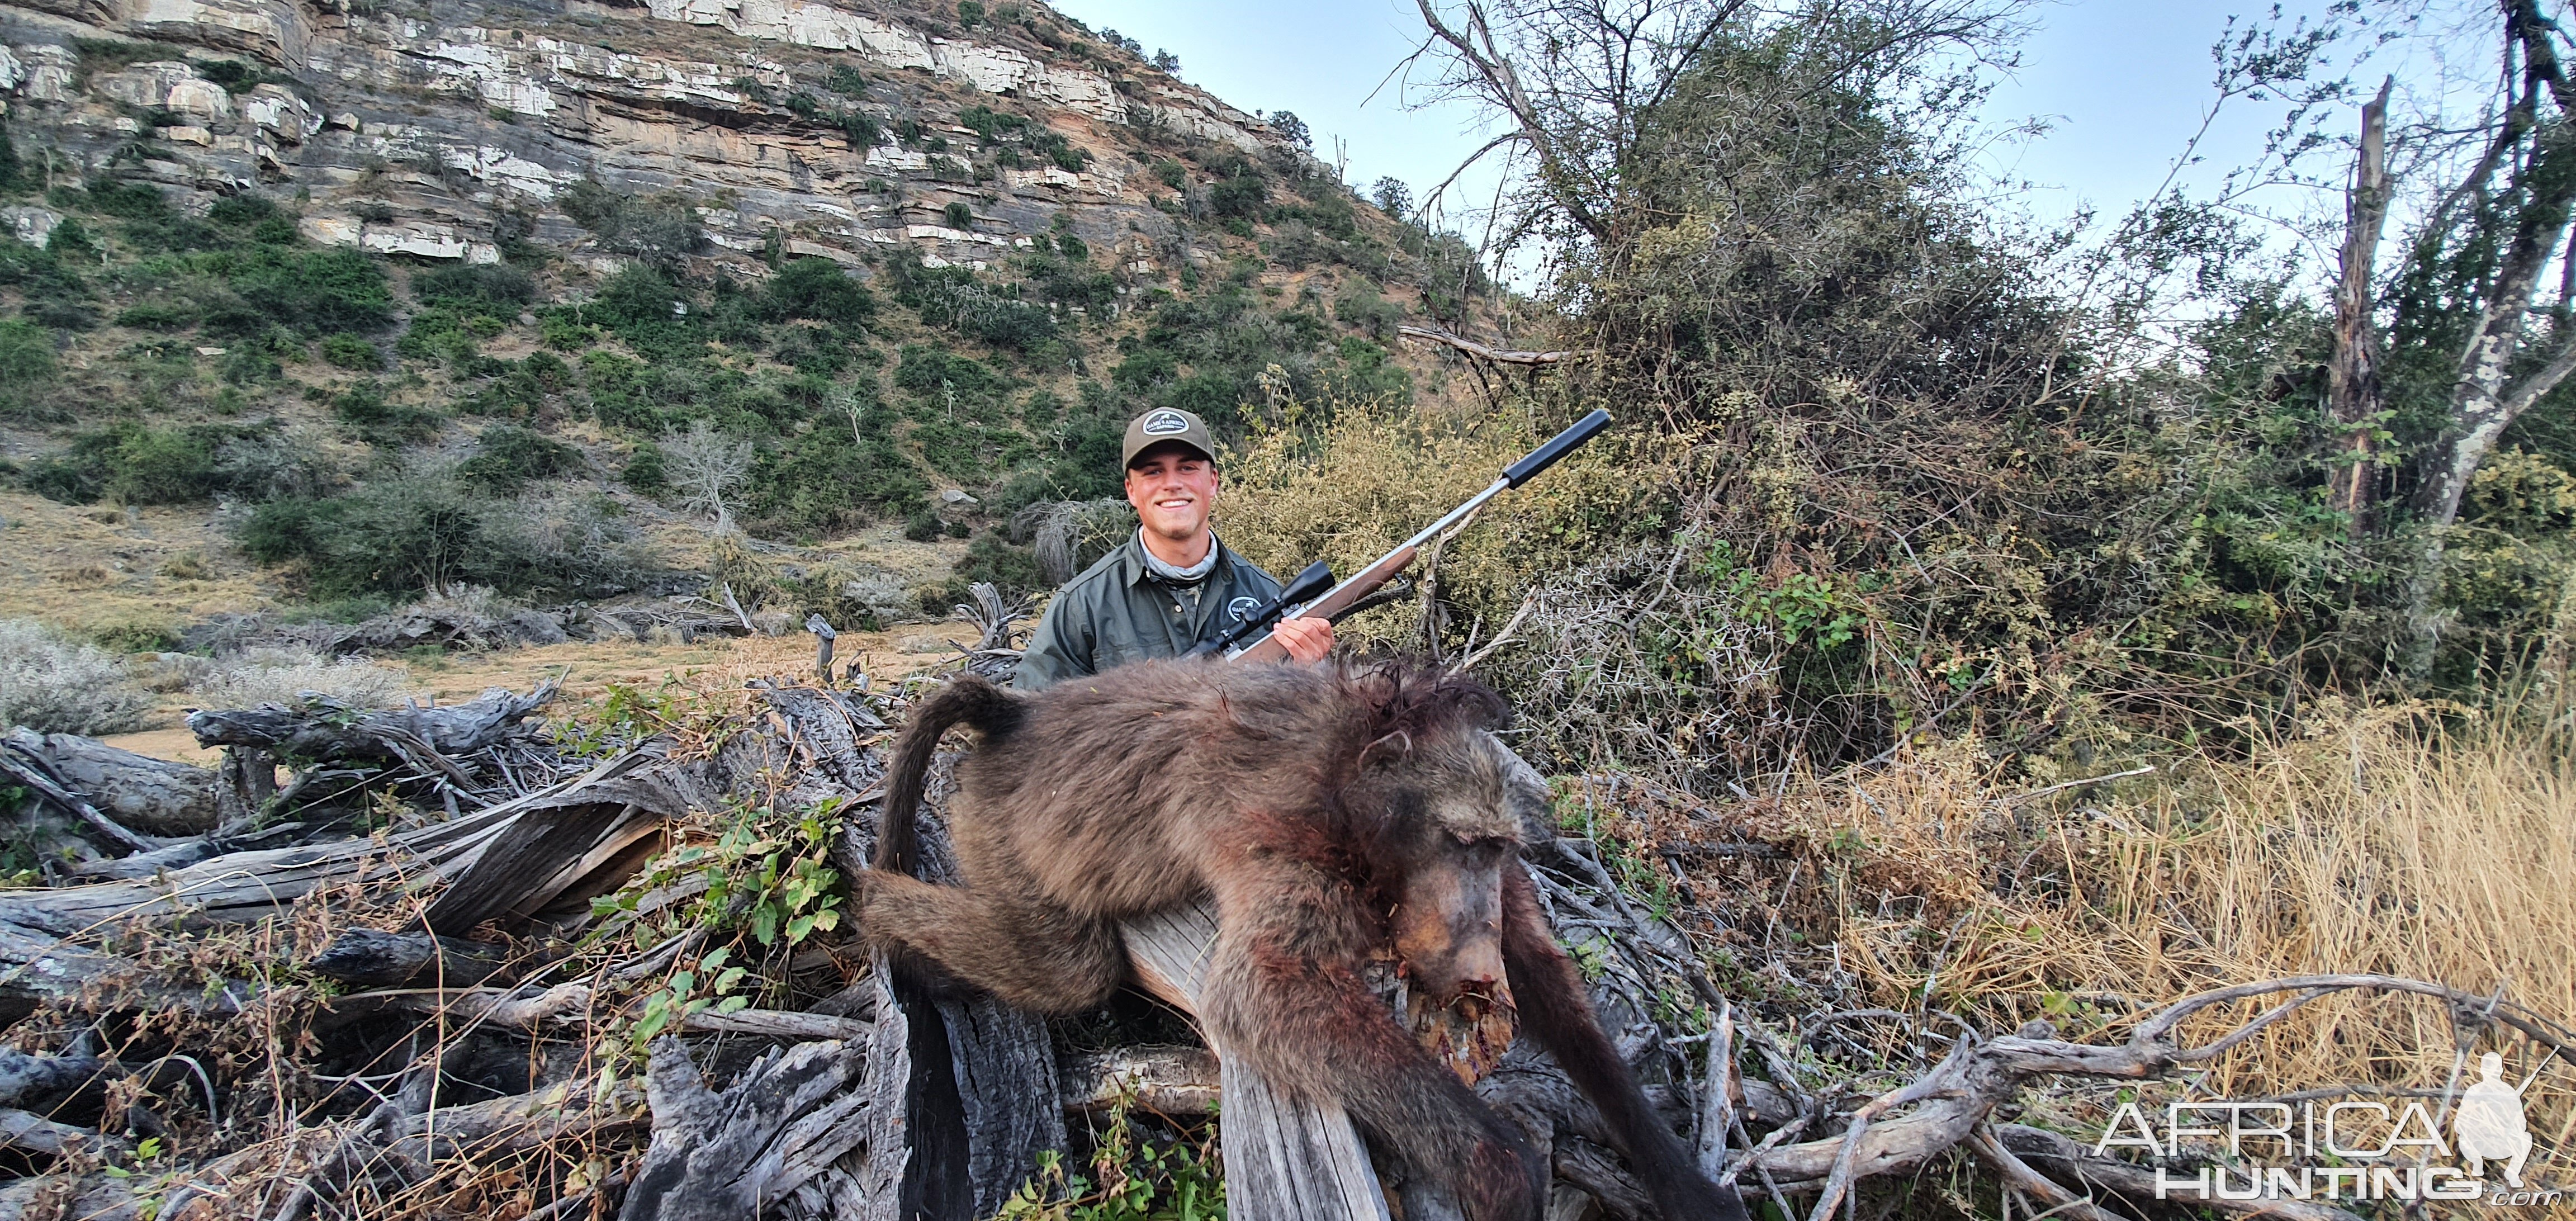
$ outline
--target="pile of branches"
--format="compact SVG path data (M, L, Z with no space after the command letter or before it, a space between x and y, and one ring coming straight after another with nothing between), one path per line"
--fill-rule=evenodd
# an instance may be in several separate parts
M228 762L203 776L205 830L170 842L137 829L123 785L184 781L167 763L123 770L76 762L88 748L19 734L8 742L9 776L87 841L97 861L0 896L0 1146L16 1178L0 1185L0 1218L683 1218L992 1216L1104 1109L1137 1106L1188 1127L1214 1109L1218 1077L1204 1050L1083 1040L984 998L924 990L874 957L838 914L841 884L871 856L882 744L907 705L903 690L869 692L776 680L708 695L701 709L556 736L529 725L553 692L497 693L456 708L363 713L322 703L197 714L190 723ZM2564 1034L2491 999L2378 975L2276 980L2192 996L2142 1020L2115 1046L2062 1041L2050 1029L1912 1031L1918 1053L1858 1066L1813 1054L1817 1032L1886 1014L1799 1014L1711 982L1703 955L1593 841L1565 836L1533 849L1528 863L1559 933L1585 963L1605 1017L1671 1123L1694 1136L1706 1169L1789 1215L1829 1218L1869 1182L1971 1157L2030 1208L2100 1219L2155 1214L2153 1166L2110 1158L2013 1115L2023 1090L2061 1077L2131 1083L2188 1071L2317 997L2351 989L2416 994L2556 1040ZM1522 1043L1476 1087L1545 1147L1573 1216L1650 1217L1600 1122L1546 1057ZM2209 1018L2253 997L2285 1000L2242 1026L2210 1036ZM2344 1215L2324 1205L2268 1200L2244 1207L2315 1219ZM923 852L932 877L951 868L934 812ZM255 779L284 759L294 779L262 796Z

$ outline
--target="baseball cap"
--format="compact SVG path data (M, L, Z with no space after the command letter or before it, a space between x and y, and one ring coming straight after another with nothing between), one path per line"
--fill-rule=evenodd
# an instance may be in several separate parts
M1213 446L1203 420L1192 412L1162 407L1132 419L1126 430L1122 451L1122 468L1131 464L1142 451L1165 442L1176 442L1190 446L1210 461L1214 461Z

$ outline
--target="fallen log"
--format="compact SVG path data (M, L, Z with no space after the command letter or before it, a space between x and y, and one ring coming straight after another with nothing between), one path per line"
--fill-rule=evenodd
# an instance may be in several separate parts
M1169 1046L1139 1046L1106 1050L1070 1058L1063 1063L1061 1092L1066 1110L1099 1113L1125 1102L1163 1116L1198 1118L1218 1111L1221 1071L1215 1056L1204 1048Z
M123 1075L109 1062L90 1055L37 1055L10 1048L0 1048L0 1106L14 1106L33 1096L68 1093L108 1075Z
M0 1108L0 1149L48 1155L76 1154L101 1159L131 1155L132 1145L123 1139L56 1122L22 1110Z
M129 852L146 851L159 845L123 826L90 803L67 789L46 773L35 761L20 757L12 746L0 746L0 776L16 781L40 798L77 817L99 836Z
M66 734L41 735L22 727L9 731L5 746L40 762L64 788L84 798L120 824L158 837L202 834L215 828L221 814L221 791L216 773L208 768L154 758L117 748L95 739Z
M67 937L84 936L124 920L236 923L272 916L317 888L352 881L396 880L415 887L450 878L472 865L497 838L525 814L599 802L593 792L662 759L662 744L649 742L580 776L529 796L497 804L457 819L388 836L230 853L151 877L53 889L0 892L0 924ZM605 790L605 802L622 808L621 790Z
M453 988L485 983L508 969L511 952L506 946L427 934L392 933L371 929L349 929L304 965L315 975L365 987L402 987L419 983Z
M472 702L445 707L362 710L326 696L308 695L293 708L272 704L249 710L190 712L186 724L202 746L256 748L290 761L367 761L382 764L405 764L443 771L454 769L453 757L488 748L524 732L521 722L553 698L558 685L550 680L525 696L496 687Z

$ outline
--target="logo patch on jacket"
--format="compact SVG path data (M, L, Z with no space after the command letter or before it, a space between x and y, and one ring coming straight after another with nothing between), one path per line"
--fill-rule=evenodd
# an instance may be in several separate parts
M1227 609L1233 619L1238 622L1246 620L1262 605L1261 601L1249 596L1239 596L1229 601Z
M1150 436L1158 436L1178 434L1188 431L1189 426L1187 420L1175 411L1163 410L1149 415L1141 426L1141 433Z

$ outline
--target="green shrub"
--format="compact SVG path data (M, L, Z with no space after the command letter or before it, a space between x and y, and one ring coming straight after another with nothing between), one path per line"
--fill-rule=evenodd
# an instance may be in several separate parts
M602 248L614 253L629 256L656 270L668 273L676 272L703 243L703 233L691 203L675 193L641 197L616 192L589 178L569 187L558 201L567 216L596 235Z
M156 300L143 302L120 311L113 321L118 325L132 328L168 332L185 330L196 325L199 319L199 312L191 302L173 300Z
M1033 548L1011 544L998 534L989 531L975 537L955 570L958 578L968 582L989 582L999 587L1009 596L1026 596L1044 592L1051 588Z
M276 501L255 511L236 536L247 554L264 564L299 564L310 592L324 598L448 591L466 583L512 595L600 596L633 587L651 561L612 505L595 496L567 496L498 503L441 472L414 472L372 482L343 496Z
M436 435L442 422L437 413L422 408L390 402L382 385L372 380L356 382L332 399L334 415L371 443L397 446L426 440Z
M514 315L535 300L535 282L524 270L502 265L461 265L422 272L412 279L412 293L422 304L454 307L462 311L480 310L503 315Z
M652 441L646 440L637 443L621 474L621 481L631 488L649 495L660 492L668 486L664 457L658 445Z
M377 261L360 252L346 249L304 250L256 247L233 254L227 286L269 322L295 327L307 334L379 331L394 319L394 303L387 279Z
M35 396L53 383L56 373L54 338L48 330L24 319L0 320L0 417L25 418L31 415Z
M346 333L338 333L324 337L320 346L321 354L326 363L339 368L369 372L381 370L384 365L384 356L375 344L362 336Z
M906 522L904 535L907 539L918 542L926 542L938 538L941 533L941 524L935 513L925 508L914 513Z
M809 319L855 330L872 320L877 306L872 294L832 261L814 256L790 260L768 281L760 313L766 320Z
M504 424L485 430L478 442L477 452L458 466L457 476L470 485L503 495L515 495L530 482L580 470L583 460L580 450L526 429Z

